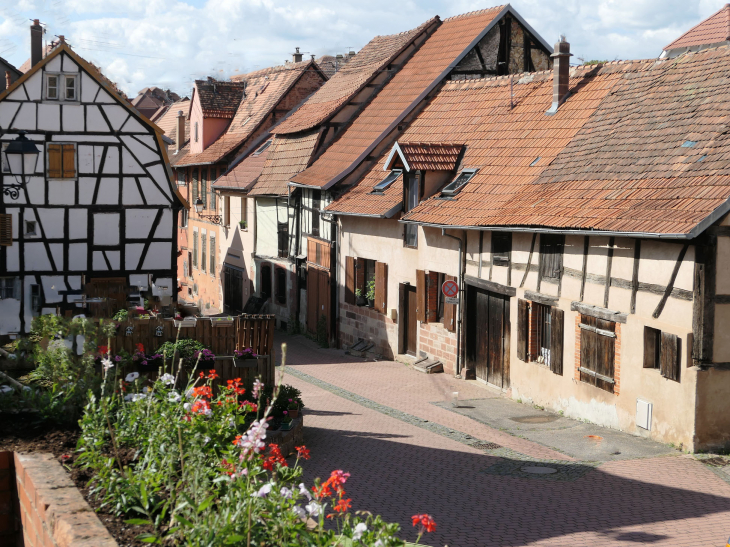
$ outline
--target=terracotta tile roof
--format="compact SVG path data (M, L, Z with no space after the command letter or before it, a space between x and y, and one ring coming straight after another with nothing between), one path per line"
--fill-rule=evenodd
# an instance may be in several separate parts
M246 86L246 94L238 105L230 125L223 135L200 154L189 155L182 161L187 164L215 163L222 160L229 154L235 151L254 133L300 77L313 65L312 61L294 63L260 70L243 75L234 77L239 86Z
M405 142L399 141L398 146L408 165L411 170L450 171L455 170L460 155L464 147L460 144L428 143L421 143Z
M316 129L305 133L294 136L288 135L277 135L272 143L267 161L257 182L250 191L248 195L288 195L288 182L292 176L306 168L311 157L319 135L320 130Z
M195 80L195 92L198 95L204 117L225 118L233 118L244 95L245 83L236 81L219 81L211 79L207 80Z
M420 96L442 79L443 72L465 54L469 45L485 31L490 23L503 11L504 7L495 7L446 19L384 88L353 122L349 128L306 170L293 178L294 182L310 186L327 187L335 183L359 162L359 158L381 139L384 132L406 112L410 109Z
M164 114L157 119L156 123L164 133L168 137L177 143L177 116L179 111L183 111L186 121L186 132L183 143L189 139L189 118L190 100L182 100L168 106Z
M315 60L316 63L329 80L336 72L336 61L334 56L326 55L320 57Z
M612 63L599 68L581 67L572 71L571 95L554 116L544 115L552 97L552 73L529 75L514 85L515 107L509 108L509 80L505 78L447 83L404 133L401 139L422 142L464 142L466 146L462 166L480 170L453 199L430 197L403 218L422 223L457 226L488 226L569 229L693 236L705 225L697 226L713 212L723 212L730 194L730 98L726 83L730 80L730 48L723 47L685 54L671 60ZM372 191L374 171L382 178L383 156L358 185L329 206L327 210L381 215L396 202L385 196L365 195Z
M730 40L730 4L726 4L723 8L688 31L668 45L664 49L665 51L674 49L694 46L718 44Z
M27 58L25 62L18 67L18 71L22 73L26 73L31 67L31 58ZM54 49L54 45L48 43L42 50L42 59L46 57Z
M258 155L250 154L233 169L223 176L218 179L213 186L218 189L235 189L244 190L257 180L262 170L271 149L271 145Z
M375 37L348 62L342 65L338 71L288 119L275 129L276 134L291 133L310 129L322 123L332 116L369 82L386 68L388 64L404 50L406 46L428 27L434 23L435 19L431 19L418 27L409 31L393 35Z

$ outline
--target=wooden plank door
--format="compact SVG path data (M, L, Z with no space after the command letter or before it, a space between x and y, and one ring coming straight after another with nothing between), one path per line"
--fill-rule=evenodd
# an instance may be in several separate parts
M489 294L485 291L476 289L475 294L476 341L475 348L476 352L475 367L476 376L480 379L491 382L489 353L491 348L492 342L490 334L489 322L491 315Z
M317 320L318 322L323 315L326 319L326 327L328 338L330 331L330 282L328 272L319 271L318 299Z
M405 350L407 354L415 356L417 353L417 319L418 297L416 287L411 286L407 286L406 291L406 300L405 335Z
M307 329L310 334L316 334L319 302L319 279L320 271L314 268L308 268L307 285Z
M508 354L509 342L509 298L502 295L468 285L467 290L466 326L466 359L467 369L474 371L477 378L501 388L509 386L509 358Z
M505 331L505 314L509 312L506 303L506 298L494 293L489 293L488 320L488 382L499 387L504 387L505 375L504 365L505 363L505 339L504 335ZM509 380L507 377L507 385Z
M241 271L227 267L225 269L224 294L224 305L231 313L240 313L243 308L243 276Z

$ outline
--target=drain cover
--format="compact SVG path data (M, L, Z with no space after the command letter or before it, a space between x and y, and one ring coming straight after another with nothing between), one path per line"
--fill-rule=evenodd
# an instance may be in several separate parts
M535 474L551 474L559 472L557 469L549 467L535 466L521 467L521 471L528 473Z
M495 443L487 442L478 442L470 444L471 447L476 448L482 450L491 450L501 448L501 446Z
M533 415L535 416L515 417L510 418L510 420L520 423L531 424L536 424L547 423L555 421L559 418L558 416L546 415Z

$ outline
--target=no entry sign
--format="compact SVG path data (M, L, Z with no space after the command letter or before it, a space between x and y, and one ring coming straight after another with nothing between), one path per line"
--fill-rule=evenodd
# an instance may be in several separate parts
M452 280L448 280L443 283L442 287L442 291L447 300L447 303L456 303L454 302L449 302L449 299L457 300L459 289L458 284Z

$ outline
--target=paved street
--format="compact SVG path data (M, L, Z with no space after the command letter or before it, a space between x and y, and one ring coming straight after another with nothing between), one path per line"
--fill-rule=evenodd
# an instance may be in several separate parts
M431 513L438 524L437 531L423 540L431 546L601 546L649 544L660 546L724 546L730 532L730 484L721 478L722 474L688 456L654 443L643 444L602 429L613 448L620 445L623 459L606 454L588 461L561 453L586 454L574 448L576 433L564 449L554 434L549 444L556 449L502 431L466 415L483 405L499 405L495 391L443 375L424 375L398 362L369 362L345 356L342 351L321 349L302 336L290 337L277 332L279 342L289 343L284 381L301 389L305 403L305 440L313 455L304 468L309 480L338 468L352 473L347 489L355 510L369 510L402 525L405 540L416 539L409 517L417 513ZM548 467L557 471L551 474L533 474L522 471L527 467ZM449 408L453 392L458 390L465 409ZM530 407L502 400L524 413ZM642 457L627 457L624 446Z

